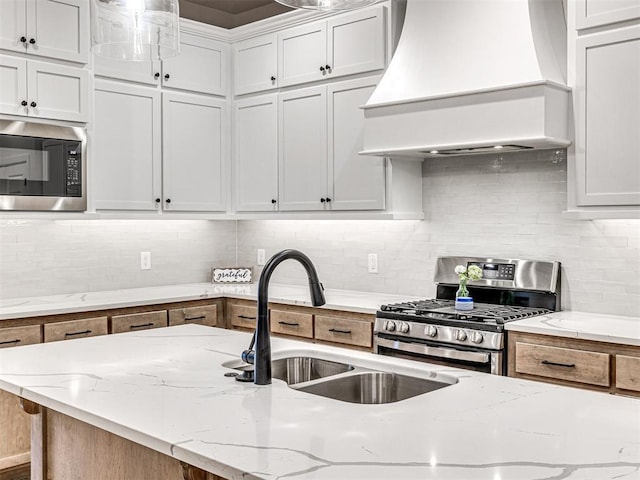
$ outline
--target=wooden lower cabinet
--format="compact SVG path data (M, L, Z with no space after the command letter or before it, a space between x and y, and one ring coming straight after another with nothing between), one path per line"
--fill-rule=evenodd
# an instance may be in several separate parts
M270 310L270 329L272 333L295 336L310 339L314 337L313 316L311 313L298 311L284 310L287 307L272 308Z
M108 319L105 315L104 317L89 318L59 322L49 323L44 325L44 343L49 342L75 339L108 334Z
M112 316L111 319L111 333L120 333L143 330L154 328L167 327L167 310L159 310L161 311L146 312Z
M234 300L228 300L226 308L227 316L227 323L231 328L252 329L256 329L257 311L256 302L252 301Z
M217 305L207 305L188 307L169 310L169 326L193 323L209 326L217 326L217 320L218 316L217 309Z
M315 320L315 339L354 346L372 348L372 333L373 322L371 321L323 315L316 315Z
M603 342L518 332L508 332L508 376L523 378L630 396L640 396L640 347L614 344Z

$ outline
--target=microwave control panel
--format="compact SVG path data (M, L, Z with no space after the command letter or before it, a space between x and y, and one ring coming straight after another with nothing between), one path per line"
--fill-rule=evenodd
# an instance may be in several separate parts
M82 192L81 149L80 151L81 145L76 142L65 142L66 166L66 196L75 197L81 197Z

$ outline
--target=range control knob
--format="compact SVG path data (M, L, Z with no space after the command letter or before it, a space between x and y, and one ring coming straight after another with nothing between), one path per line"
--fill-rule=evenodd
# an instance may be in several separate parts
M410 329L410 325L409 324L405 322L401 322L398 329L400 333L408 333Z
M480 332L473 332L471 335L470 339L472 343L478 344L482 343L482 342L484 338L482 333Z
M396 326L395 322L389 320L385 322L384 329L391 332L391 331L395 331L396 327Z
M461 341L461 342L466 340L467 338L467 333L463 330L459 330L461 329L457 330L455 336L456 340Z
M430 337L434 338L438 335L438 331L436 327L432 325L430 325L425 328L425 334Z

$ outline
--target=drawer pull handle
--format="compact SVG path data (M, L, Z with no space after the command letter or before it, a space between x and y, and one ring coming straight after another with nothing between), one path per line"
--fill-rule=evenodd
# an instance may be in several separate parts
M20 340L22 339L13 339L15 340L5 341L0 342L0 345L12 344L16 344L22 341Z
M201 316L191 317L185 317L185 322L199 320L207 318L204 316L206 315L199 315Z
M542 360L540 363L544 365L555 366L570 368L575 368L576 366L575 364L571 363L571 364L555 362L550 361L546 360Z
M344 330L332 328L328 330L330 331L329 332L337 333L342 334L350 334L353 332L350 330Z
M148 327L155 325L151 322L148 323L135 325L130 325L130 328L131 330L136 329Z
M65 333L65 338L68 337L80 335L83 335L92 333L92 330L83 330L85 331L73 332L69 332Z
M299 323L293 322L279 321L278 323L282 325L294 327L298 327L299 325Z
M256 317L249 316L245 315L238 315L238 319L239 318L250 320L256 320Z

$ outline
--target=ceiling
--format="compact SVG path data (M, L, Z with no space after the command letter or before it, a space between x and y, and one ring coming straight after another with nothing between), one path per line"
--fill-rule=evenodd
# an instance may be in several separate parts
M291 9L280 4L273 0L179 0L180 16L184 18L209 24L228 29L240 26L290 11Z

